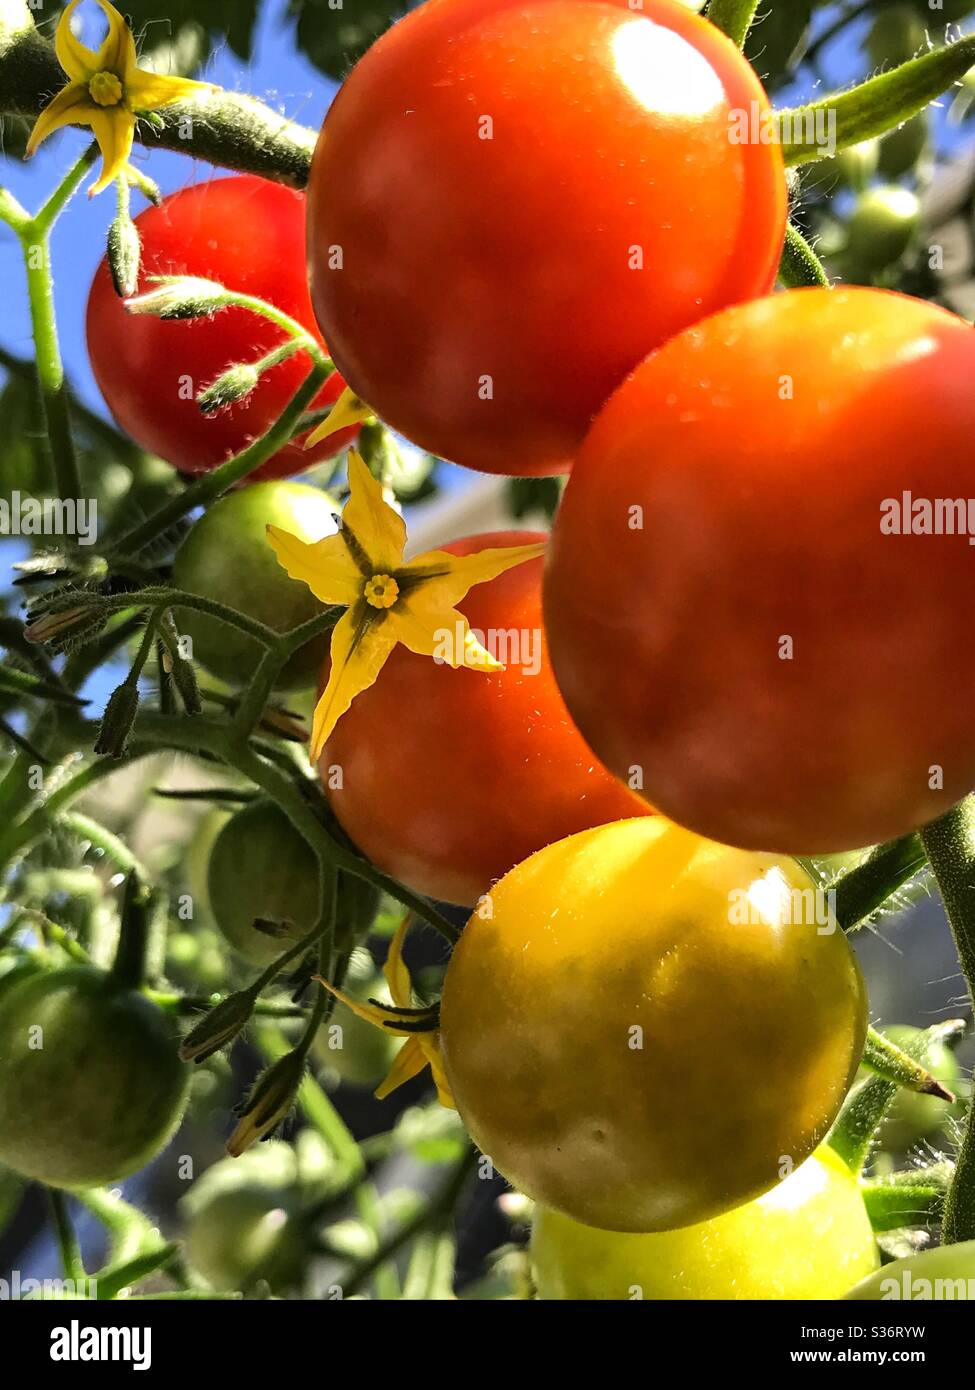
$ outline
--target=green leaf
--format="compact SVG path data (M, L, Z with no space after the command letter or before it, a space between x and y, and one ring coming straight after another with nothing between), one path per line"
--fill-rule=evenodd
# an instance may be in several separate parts
M343 0L340 5L334 0L290 0L290 11L296 18L296 37L298 45L321 71L336 80L341 80L377 37L410 8L409 0Z
M784 158L787 165L809 163L831 156L836 151L895 129L922 110L964 76L975 63L975 35L949 45L932 50L888 72L873 78L845 93L832 94L817 102L777 112Z

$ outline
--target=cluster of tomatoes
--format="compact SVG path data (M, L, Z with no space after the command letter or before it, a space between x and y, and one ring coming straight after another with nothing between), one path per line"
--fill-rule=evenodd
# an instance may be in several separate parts
M769 109L757 77L731 42L678 0L536 0L431 0L382 37L343 85L322 130L306 199L296 192L244 175L190 187L139 217L144 274L199 275L272 302L325 342L338 368L316 405L333 403L345 382L388 424L428 451L467 467L516 476L571 471L546 557L474 589L461 606L474 629L538 634L537 660L490 674L448 669L400 648L340 722L322 756L322 778L339 822L371 861L421 893L476 908L449 962L438 1037L455 1104L481 1150L540 1206L534 1245L539 1289L550 1296L619 1296L838 1295L877 1265L876 1247L854 1177L822 1147L860 1061L867 1019L863 982L842 931L809 911L810 881L789 857L857 848L909 832L946 810L975 784L975 740L964 699L975 673L966 621L967 538L918 525L914 503L960 497L975 416L972 330L940 308L874 289L772 293L788 213L784 169L775 143L732 138L737 113ZM128 317L103 266L88 303L91 361L108 404L130 436L186 473L210 469L271 425L310 365L299 353L269 370L247 400L205 419L194 396L228 366L274 347L276 331L241 308L187 324ZM318 488L283 480L349 441L344 434L305 454L296 440L196 522L175 559L173 581L286 631L315 613L316 600L281 571L263 538L268 521L311 540L331 530L332 501ZM259 652L251 639L198 614L183 615L200 663L223 681L245 683ZM258 899L271 826L247 809L211 869L251 876ZM284 670L283 689L312 686L322 653L309 645ZM309 853L294 849L294 921L308 914ZM251 960L267 959L267 943L240 917L226 933ZM740 1235L761 1230L761 1265L742 1269ZM467 538L456 551L528 540L514 533Z

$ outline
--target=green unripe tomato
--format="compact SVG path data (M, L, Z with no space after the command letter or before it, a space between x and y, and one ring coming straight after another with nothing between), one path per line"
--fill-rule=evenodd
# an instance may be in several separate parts
M878 67L893 67L910 59L924 46L926 38L926 25L911 4L904 3L883 10L876 18L871 26L866 41L866 47L871 63Z
M879 142L875 139L870 139L837 151L833 157L818 162L813 170L817 187L829 190L834 183L860 192L865 188L876 171L878 162Z
M882 1301L897 1300L914 1301L975 1300L975 1241L968 1241L924 1251L890 1263L852 1288L845 1297L857 1301Z
M344 1081L363 1087L375 1086L385 1076L402 1041L358 1017L339 1000L328 1024L319 1029L313 1044L313 1054L321 1065L334 1071ZM376 972L371 956L365 951L355 951L352 957L344 985L344 991L357 1000L389 999L384 978Z
M254 928L255 919L291 924L290 937L295 939L311 931L319 915L319 874L317 860L309 845L283 812L271 802L260 800L245 806L228 820L216 838L210 858L207 890L213 917L221 934L232 947L254 965L265 966L278 957L287 946L287 941L266 934Z
M883 137L879 144L877 168L883 178L893 180L899 178L914 169L924 154L928 145L929 129L926 111L917 115Z
M746 1300L835 1299L879 1266L879 1253L856 1180L830 1149L823 1147L776 1187L759 1198L702 1224L654 1234L629 1234L596 1230L548 1209L536 1208L530 1248L537 1290L541 1299L594 1300Z
M864 273L875 273L891 265L902 257L915 237L920 221L920 205L915 194L906 189L892 185L873 188L861 195L854 208L847 227L846 255L851 264Z
M948 1101L902 1089L885 1117L879 1137L882 1148L903 1154L920 1141L931 1138L939 1132L954 1109ZM956 1094L961 1080L961 1068L953 1052L943 1041L932 1041L922 1056L912 1052L930 1072ZM916 1043L924 1031L907 1025L894 1025L884 1030L887 1037L898 1046L905 1049Z
M236 1159L223 1159L206 1170L180 1204L186 1231L186 1256L191 1267L213 1290L252 1292L263 1280L275 1294L285 1294L300 1285L309 1255L305 1225L299 1220L303 1202L313 1205L322 1190L318 1184L326 1171L315 1157L274 1139Z
M172 575L174 586L232 607L281 633L319 615L324 607L304 583L291 579L279 564L266 536L266 524L274 524L311 543L335 532L335 502L323 492L307 485L287 482L269 482L252 485L222 497L193 526L176 555ZM177 609L176 620L181 632L193 639L193 659L219 679L236 686L245 685L253 675L264 649L259 642L215 618L188 609ZM320 636L296 652L285 666L278 684L280 690L303 689L315 686L327 652L327 640Z
M186 1254L190 1265L214 1290L250 1292L260 1280L266 1281L274 1294L286 1293L300 1282L308 1253L299 1230L295 1227L290 1203L283 1203L273 1190L254 1185L240 1187L218 1193L193 1216L186 1230Z
M173 1019L135 990L120 987L108 974L88 966L74 966L22 979L0 998L0 1160L18 1173L56 1187L83 1187L114 1182L139 1170L164 1146L179 1124L186 1104L190 1074L177 1057L178 1029Z

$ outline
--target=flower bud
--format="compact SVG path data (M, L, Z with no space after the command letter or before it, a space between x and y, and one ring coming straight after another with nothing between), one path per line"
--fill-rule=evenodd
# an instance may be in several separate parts
M141 258L141 241L138 230L127 209L119 213L111 224L108 232L107 253L109 266L116 293L123 299L134 295L137 287Z
M96 634L103 626L108 616L102 603L76 591L45 600L34 608L24 632L27 642L49 644L59 650Z
M139 693L136 683L126 680L113 692L106 706L98 738L94 748L95 753L121 758L125 751L126 742L137 713L139 702Z
M252 1013L254 1002L253 996L248 991L239 991L229 996L207 1012L185 1037L179 1049L179 1055L182 1061L202 1062L236 1038L248 1023Z
M140 295L126 299L125 306L128 312L138 315L151 315L165 320L207 317L227 306L227 290L216 282L197 277L157 276L151 278L156 287Z
M193 665L177 654L172 654L171 659L171 668L170 673L178 691L186 713L190 715L200 714L202 707L198 685Z
M197 402L203 414L210 414L246 398L257 387L260 377L258 371L250 364L239 363L232 366L210 385L198 394Z
M278 1059L257 1080L243 1109L237 1126L227 1143L227 1151L232 1156L237 1157L278 1126L287 1117L293 1106L305 1071L305 1055L295 1050Z

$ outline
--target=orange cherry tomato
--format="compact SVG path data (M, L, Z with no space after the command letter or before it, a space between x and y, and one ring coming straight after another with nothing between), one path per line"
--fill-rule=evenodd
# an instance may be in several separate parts
M555 524L545 588L545 612L554 668L569 709L597 755L631 785L642 774L644 794L663 814L701 834L737 846L800 854L846 850L900 836L944 813L975 785L975 728L966 694L975 688L975 648L969 628L975 556L967 530L972 520L971 442L975 434L975 337L969 324L936 306L885 291L803 289L731 309L684 333L643 363L604 408L579 456Z
M590 826L647 812L644 801L617 783L589 752L567 713L550 668L541 621L542 559L527 562L471 590L458 606L506 669L496 673L455 670L397 646L373 686L356 697L325 747L319 766L332 808L348 834L374 863L420 892L461 904L471 905L504 873L543 845ZM475 536L442 547L454 554L470 554L486 547L524 544L543 539L535 533L509 532Z
M195 396L236 362L252 363L287 339L283 330L245 308L228 308L209 318L178 321L129 314L115 291L106 259L94 277L86 315L89 358L100 390L119 425L136 442L185 473L207 472L261 436L277 419L311 368L307 353L299 353L266 372L248 398L205 416ZM139 291L152 290L151 275L183 275L215 280L230 289L264 299L292 317L320 341L309 298L304 267L305 195L253 175L210 180L181 190L135 219L143 245ZM293 475L338 452L355 437L355 429L340 431L306 453L299 440L290 441L248 478L249 482ZM316 409L332 404L345 386L339 374L332 375L315 400Z
M313 164L309 192L309 263L314 309L338 364L352 388L394 427L434 454L489 472L520 475L565 472L595 412L645 353L705 314L770 290L781 252L787 208L780 148L762 137L766 95L748 63L724 34L675 0L644 0L637 11L621 0L432 0L393 26L367 53L343 85L326 119Z

